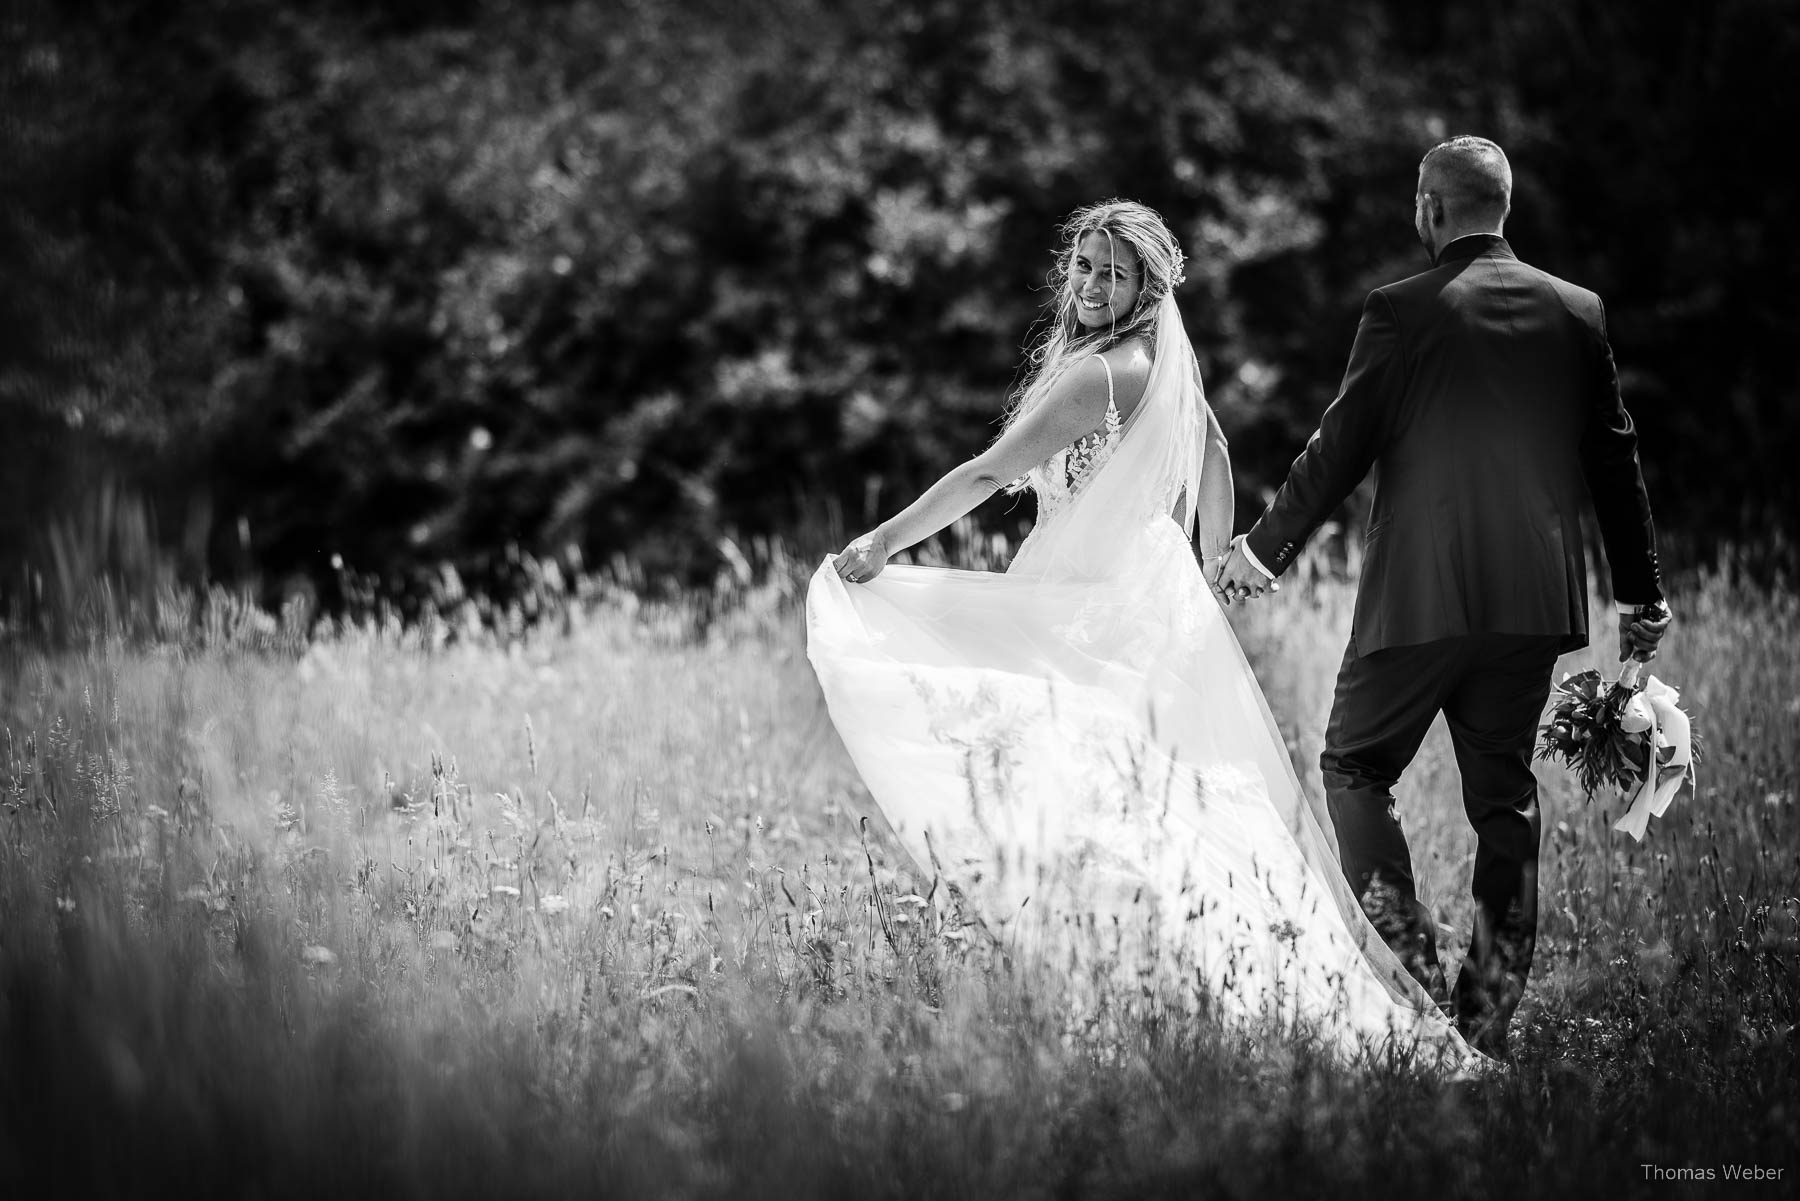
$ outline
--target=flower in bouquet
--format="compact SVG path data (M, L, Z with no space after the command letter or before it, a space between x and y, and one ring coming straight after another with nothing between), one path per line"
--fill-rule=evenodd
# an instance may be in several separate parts
M1662 815L1679 794L1694 792L1695 733L1688 715L1679 706L1679 691L1653 676L1642 677L1642 664L1633 660L1614 682L1591 670L1566 677L1555 689L1550 720L1542 727L1538 757L1560 759L1574 771L1588 801L1603 787L1616 788L1627 800L1626 812L1613 827L1641 841L1651 817Z

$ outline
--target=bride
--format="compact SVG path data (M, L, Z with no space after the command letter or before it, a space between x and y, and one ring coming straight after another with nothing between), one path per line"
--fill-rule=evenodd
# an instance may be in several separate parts
M1149 1001L1312 1034L1342 1053L1400 1049L1460 1062L1471 1053L1352 900L1334 853L1328 817L1304 798L1262 694L1190 547L1196 535L1206 564L1227 550L1233 515L1229 460L1172 293L1183 278L1183 255L1158 214L1140 204L1116 200L1078 210L1064 226L1051 317L995 443L818 568L807 593L808 649L836 726L870 792L922 872L941 880L968 914L1004 943L1066 968L1075 1003L1085 1009ZM1005 574L889 564L889 557L935 534L1000 490L1027 486L1038 495L1039 518Z

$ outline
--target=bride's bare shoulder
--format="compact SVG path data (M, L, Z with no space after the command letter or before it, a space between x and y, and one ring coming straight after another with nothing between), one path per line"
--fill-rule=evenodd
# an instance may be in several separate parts
M1123 417L1129 417L1143 396L1151 372L1152 360L1148 339L1133 336L1100 353L1112 375L1114 391L1114 402Z

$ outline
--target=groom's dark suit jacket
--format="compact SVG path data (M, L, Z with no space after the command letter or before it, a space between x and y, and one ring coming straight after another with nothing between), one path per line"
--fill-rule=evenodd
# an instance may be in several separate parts
M1623 406L1599 297L1519 261L1501 236L1461 237L1446 247L1434 269L1369 294L1339 395L1247 542L1259 560L1277 575L1373 465L1378 471L1353 628L1355 653L1473 634L1561 635L1565 651L1588 641L1586 565L1580 520L1584 495L1591 494L1618 600L1630 604L1661 599L1651 514L1638 460L1635 427Z

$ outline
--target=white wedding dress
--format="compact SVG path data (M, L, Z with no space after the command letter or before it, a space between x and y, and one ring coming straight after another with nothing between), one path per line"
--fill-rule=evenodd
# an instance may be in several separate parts
M1469 1058L1469 1049L1366 921L1339 870L1326 816L1308 805L1257 683L1175 517L1196 496L1206 408L1195 361L1173 300L1162 300L1147 391L1128 422L1109 409L1107 424L1034 471L1040 518L1005 574L891 564L870 584L846 584L826 560L807 595L808 649L836 727L871 794L927 880L935 876L1003 945L1041 958L1069 983L1071 1003L1084 1008L1145 1001L1311 1031L1336 1052L1411 1050L1434 1062Z

